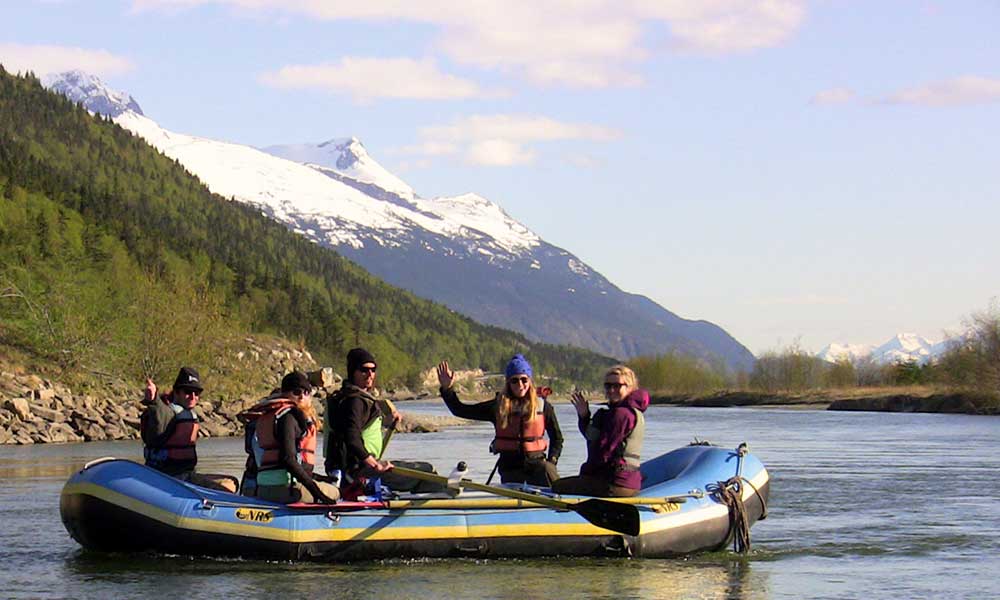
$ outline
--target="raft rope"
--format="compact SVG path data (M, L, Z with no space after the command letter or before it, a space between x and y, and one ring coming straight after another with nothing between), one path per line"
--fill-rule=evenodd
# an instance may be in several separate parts
M742 485L744 481L750 486L761 503L762 511L760 520L766 519L767 513L766 502L757 489L747 478L739 476L735 476L727 480L706 486L706 490L715 497L717 501L727 506L729 510L729 532L726 543L732 538L734 551L740 554L746 554L751 549L750 526L745 506L742 497Z

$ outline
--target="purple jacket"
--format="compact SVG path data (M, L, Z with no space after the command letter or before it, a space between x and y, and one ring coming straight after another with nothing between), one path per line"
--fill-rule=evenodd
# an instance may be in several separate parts
M579 419L579 430L586 435L586 431L593 418L593 424L600 429L599 439L587 442L588 458L581 468L580 475L587 475L609 480L612 485L634 489L641 489L641 475L638 471L624 470L625 462L621 455L624 442L635 426L638 418L632 409L644 412L648 406L650 401L648 392L640 388L632 392L619 404L598 410L592 417L588 416Z

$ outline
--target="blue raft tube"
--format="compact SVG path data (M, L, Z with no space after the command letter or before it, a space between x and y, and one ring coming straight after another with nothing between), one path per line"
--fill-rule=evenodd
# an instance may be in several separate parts
M729 547L742 551L749 547L749 526L765 517L770 481L766 468L742 445L733 450L696 442L642 463L643 487L636 498L610 498L599 501L621 503L639 514L634 533L600 527L574 506L591 500L581 497L552 495L547 489L517 485L518 498L508 498L504 487L453 494L406 494L387 500L338 503L334 505L285 505L198 487L125 459L97 459L72 476L61 491L60 512L67 531L85 549L102 552L142 552L280 560L347 561L392 558L443 557L624 556L668 558ZM527 492L542 501L557 500L555 508L519 497Z

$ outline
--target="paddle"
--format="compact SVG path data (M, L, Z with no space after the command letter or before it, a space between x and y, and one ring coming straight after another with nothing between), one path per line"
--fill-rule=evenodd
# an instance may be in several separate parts
M638 510L635 506L596 498L587 499L575 503L571 503L547 497L505 488L476 483L467 479L462 479L457 483L461 487L477 490L500 496L518 499L540 505L575 512L591 523L599 527L633 536L638 535L640 530L640 518ZM396 466L392 469L401 475L433 482L447 486L449 482L447 477L422 471Z
M394 420L386 432L383 437L381 450L376 458L377 460L381 460L385 453L387 447L393 436L398 421Z

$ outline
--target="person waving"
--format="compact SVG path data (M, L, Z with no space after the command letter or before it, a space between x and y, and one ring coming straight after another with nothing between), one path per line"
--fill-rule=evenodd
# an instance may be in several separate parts
M474 404L466 404L460 401L453 387L454 375L447 361L443 361L436 367L441 396L451 413L457 417L493 423L495 434L490 447L491 452L499 454L498 467L502 483L525 483L546 487L559 478L556 467L563 445L563 437L553 408L538 392L533 382L533 369L523 355L517 353L508 363L505 370L506 379L504 389L496 394L495 398Z

